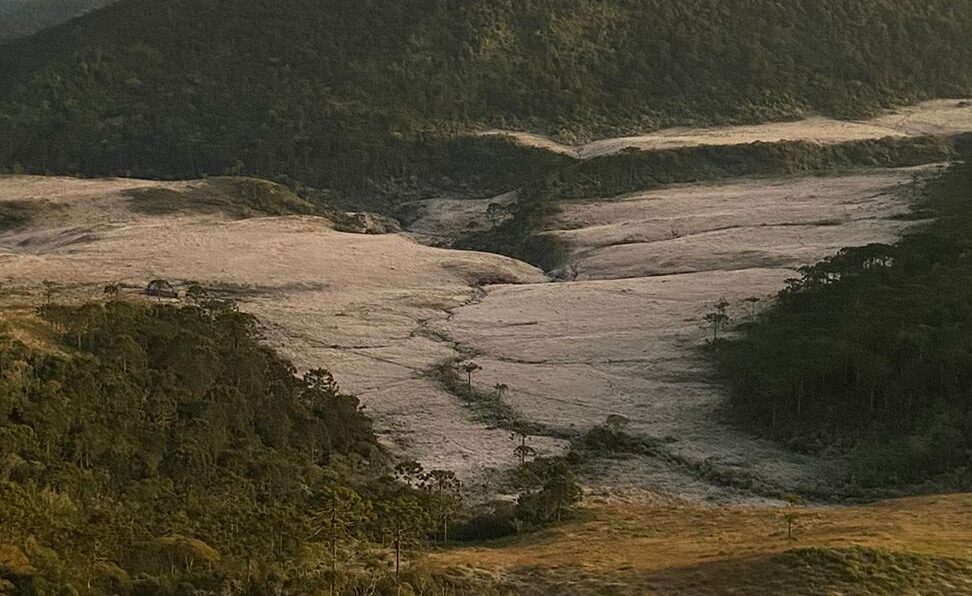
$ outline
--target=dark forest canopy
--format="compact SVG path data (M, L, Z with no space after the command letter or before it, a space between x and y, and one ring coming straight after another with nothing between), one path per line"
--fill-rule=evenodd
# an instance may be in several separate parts
M930 184L919 216L938 218L893 245L875 245L845 249L837 255L807 268L781 293L777 304L754 322L743 324L741 338L717 342L719 362L733 389L732 410L744 425L762 434L788 442L792 448L815 451L837 448L853 455L848 481L858 488L917 485L928 482L930 487L969 489L972 485L972 241L972 165L962 164Z
M185 307L125 302L112 293L106 302L74 306L47 304L37 310L43 320L22 328L19 318L5 316L0 341L0 594L26 595L63 594L289 594L352 593L397 594L419 569L410 564L417 550L430 542L494 537L558 521L581 494L563 462L538 459L522 464L526 473L517 504L471 509L463 506L462 487L454 472L425 469L414 461L393 463L382 449L357 398L340 391L327 370L313 370L299 376L292 365L261 344L255 319L193 285ZM32 328L30 346L14 338ZM403 576L396 577L395 552L399 552Z
M4 337L0 358L0 550L24 549L33 572L12 573L9 559L0 555L0 577L13 578L24 593L54 593L63 582L95 584L94 592L127 592L117 582L130 584L129 575L169 576L168 561L174 557L182 580L221 582L211 563L253 558L267 565L292 557L314 530L313 516L331 492L355 483L357 474L379 467L384 457L356 398L339 392L326 371L315 371L300 379L290 365L256 342L252 318L224 305L178 309L113 302L76 307L45 306L41 311L59 337L57 349L36 350ZM195 574L185 568L191 559L201 566Z
M897 102L972 93L972 4L967 0L798 0L787 2L740 0L554 0L461 2L442 0L231 0L124 0L118 4L0 50L0 167L67 173L181 177L242 171L267 177L286 176L317 186L354 184L366 178L421 173L443 155L425 153L444 134L481 126L509 126L582 137L609 131L655 128L674 123L735 122L787 118L809 112L858 117Z

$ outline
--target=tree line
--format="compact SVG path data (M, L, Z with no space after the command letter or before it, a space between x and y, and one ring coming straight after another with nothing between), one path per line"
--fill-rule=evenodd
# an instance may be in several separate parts
M972 165L958 164L928 184L913 217L931 218L894 245L875 244L842 250L835 256L800 270L769 309L736 327L738 334L715 341L715 356L732 390L731 409L735 418L749 429L785 442L794 449L817 452L835 448L851 456L846 481L855 488L922 487L972 488L972 259L968 230L972 227Z
M749 122L791 118L811 111L858 118L895 103L968 94L972 87L972 12L953 0L885 0L863 3L844 0L652 2L581 0L454 2L439 0L372 0L350 3L337 0L236 1L224 0L130 0L86 16L51 31L0 47L0 167L13 171L176 178L240 173L295 180L307 185L360 188L380 179L447 178L454 134L477 127L509 127L548 132L568 139L685 124ZM479 160L466 160L483 180L508 174Z

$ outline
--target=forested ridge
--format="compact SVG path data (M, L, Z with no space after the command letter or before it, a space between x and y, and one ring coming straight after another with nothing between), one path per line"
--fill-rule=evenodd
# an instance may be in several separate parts
M314 518L335 491L347 491L357 482L372 482L374 491L394 489L377 481L384 456L356 399L339 391L326 371L313 371L300 380L289 365L255 342L253 319L224 304L179 309L112 302L81 307L44 306L41 312L60 339L57 349L39 350L5 339L0 358L0 593L13 584L15 594L60 593L66 584L89 585L88 593L165 593L181 584L203 588L224 583L248 566L251 586L272 585L275 564L296 556L318 523Z
M315 186L353 185L384 177L441 176L449 154L439 143L452 133L485 126L517 127L572 137L690 123L757 121L792 117L808 112L860 117L892 103L972 92L972 10L969 0L885 0L863 3L850 0L704 0L689 3L672 0L554 0L462 2L439 0L286 0L272 3L259 0L124 0L115 5L29 39L16 41L0 49L0 167L37 172L179 177L242 172L270 178L285 176Z
M193 285L186 306L152 305L110 297L106 301L81 305L43 304L31 325L5 315L0 344L0 594L273 594L348 593L407 594L418 580L438 594L453 593L410 562L420 548L451 539L493 537L556 521L580 495L562 462L523 461L527 481L518 482L519 502L473 510L463 505L463 486L450 470L426 470L414 461L393 462L380 446L358 399L341 391L326 369L297 374L292 365L261 344L255 319ZM26 328L33 338L28 345L17 339Z
M731 410L740 423L759 433L785 442L794 449L817 452L835 449L851 456L846 479L851 489L880 489L886 487L972 489L972 259L972 247L968 232L972 227L972 164L958 164L929 184L915 214L920 218L933 218L892 246L878 244L842 250L838 255L802 269L779 295L776 304L753 320L743 320L737 337L716 342L716 355L732 389Z

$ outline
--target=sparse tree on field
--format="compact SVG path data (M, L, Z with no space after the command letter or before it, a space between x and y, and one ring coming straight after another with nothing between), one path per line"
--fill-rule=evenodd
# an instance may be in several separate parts
M491 467L487 467L482 470L481 474L482 482L481 484L483 492L489 492L493 482L496 477L498 473L496 469Z
M491 224L495 228L504 220L505 210L501 204L496 202L491 202L487 208L487 216Z
M553 511L554 520L558 523L562 521L563 512L581 499L582 495L581 489L576 483L567 469L557 471L546 483L540 493L541 498L548 502Z
M494 387L498 399L501 400L503 399L509 390L508 384L497 383Z
M400 573L402 560L408 550L420 542L422 536L428 527L428 518L422 506L414 496L406 495L401 495L396 498L379 503L379 519L382 524L389 531L394 552L396 582L400 582Z
M797 508L804 503L800 496L793 493L791 493L784 495L784 499L787 503L787 506L784 511L783 518L787 525L787 538L792 540L794 537L793 531L796 524L799 519L799 516Z
M527 459L536 455L536 450L526 444L528 437L528 435L524 432L515 431L511 433L510 440L515 442L519 439L519 443L514 447L514 456L521 467L525 464Z
M120 292L120 285L117 283L112 283L105 286L103 292L105 296L108 300L112 300L116 299Z
M466 373L467 377L467 389L471 391L472 389L472 377L473 373L479 370L483 370L481 366L474 362L470 361L465 363L460 366L461 370Z
M186 292L186 298L189 303L199 306L211 298L209 291L202 286L194 283L195 284L190 285Z
M322 496L324 505L315 515L313 521L316 528L310 540L322 540L328 545L330 557L329 593L333 596L336 588L338 553L340 546L350 544L359 536L361 524L367 516L367 505L355 491L345 487L333 487L326 490Z
M563 513L580 500L582 495L581 487L576 483L566 462L556 461L545 467L535 479L539 485L539 489L526 490L519 495L515 512L515 517L529 524L542 524L552 522L560 522L563 517Z
M761 301L761 298L754 296L746 299L745 301L750 304L751 308L751 317L754 322L757 316L757 309L758 305Z
M718 340L719 332L729 323L729 318L727 311L729 304L724 298L715 305L715 310L707 314L703 317L704 322L709 325L713 332L713 341Z
M54 301L54 299L59 290L59 286L56 282L49 280L45 280L42 282L44 301L46 305L51 305Z

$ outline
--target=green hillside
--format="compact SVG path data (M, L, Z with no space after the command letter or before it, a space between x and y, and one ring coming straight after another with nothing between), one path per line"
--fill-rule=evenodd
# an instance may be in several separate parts
M450 133L485 126L519 127L574 137L682 123L757 121L792 117L810 111L856 117L900 101L972 93L972 4L967 0L885 0L863 3L847 0L701 0L689 3L673 0L489 0L474 3L433 0L287 0L272 2L257 0L126 0L31 39L17 41L0 49L0 166L31 171L175 177L241 172L271 178L284 176L317 186L354 186L366 179L433 175L439 181L450 154L438 141Z
M315 369L298 378L292 365L259 343L254 319L224 302L206 299L194 290L194 306L145 305L118 300L81 306L44 305L35 314L15 314L6 306L0 327L0 594L142 594L282 593L322 593L330 584L353 585L359 577L376 578L388 575L388 546L399 540L409 558L417 541L436 534L454 475L432 471L420 490L392 480L390 464L356 398L339 391L328 372ZM317 553L316 564L299 564L308 553Z

